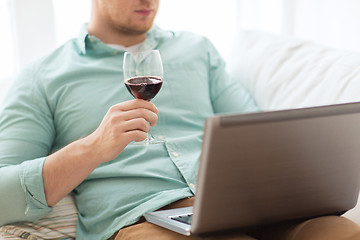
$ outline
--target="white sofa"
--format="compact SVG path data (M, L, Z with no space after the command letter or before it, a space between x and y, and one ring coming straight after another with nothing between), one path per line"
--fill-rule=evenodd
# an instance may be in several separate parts
M263 110L276 110L355 101L360 100L360 53L345 52L299 39L283 36L277 36L261 32L245 31L240 33L235 45L233 55L229 60L229 71L236 78L251 92ZM76 211L72 196L68 196L56 205L53 212L49 215L35 223L0 227L0 240L9 239L22 239L15 237L20 234L28 233L34 236L49 236L45 239L75 237ZM360 224L360 201L355 208L345 214L345 216ZM54 220L51 223L46 219L50 217ZM37 232L39 226L44 228Z
M228 61L230 74L240 81L252 94L262 109L266 111L306 107L338 103L353 102L360 101L360 52L349 52L335 49L315 43L297 38L281 35L282 36L256 31L243 31L238 34L233 53ZM360 199L357 206L345 214L345 216L360 224Z

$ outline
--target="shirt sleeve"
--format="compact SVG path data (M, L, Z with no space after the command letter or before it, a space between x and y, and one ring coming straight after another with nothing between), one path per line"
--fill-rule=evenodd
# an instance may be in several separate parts
M209 65L210 93L212 101L213 108L215 113L243 113L256 112L261 110L251 95L244 86L229 75L226 70L226 66L225 62L212 44L208 40L208 49Z
M10 88L0 110L0 191L1 195L0 202L0 226L15 222L37 220L52 210L47 204L44 192L42 175L43 163L51 148L55 132L53 124L52 115L41 86L38 81L34 81L34 72L32 67L29 67L22 72Z

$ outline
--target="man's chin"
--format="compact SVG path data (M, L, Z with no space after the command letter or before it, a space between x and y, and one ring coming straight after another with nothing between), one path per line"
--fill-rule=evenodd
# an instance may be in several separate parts
M128 35L133 35L133 36L146 34L152 27L152 25L144 27L145 26L137 27L119 27L118 29L119 31Z

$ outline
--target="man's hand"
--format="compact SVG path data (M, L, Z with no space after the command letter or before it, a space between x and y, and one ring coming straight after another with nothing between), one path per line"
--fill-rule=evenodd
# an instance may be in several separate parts
M114 105L110 108L97 129L91 134L68 145L56 152L46 158L43 168L43 178L45 195L49 206L53 206L75 188L95 169L102 163L110 161L117 157L130 142L144 140L149 129L149 125L154 126L157 121L157 115L158 111L154 104L150 102L136 99Z
M102 163L112 160L117 157L130 142L135 141L143 141L146 137L147 133L149 130L149 125L154 126L157 121L157 115L158 111L154 104L148 101L147 101L137 99L120 103L115 105L110 108L97 129L91 134L83 139L93 150L98 159Z

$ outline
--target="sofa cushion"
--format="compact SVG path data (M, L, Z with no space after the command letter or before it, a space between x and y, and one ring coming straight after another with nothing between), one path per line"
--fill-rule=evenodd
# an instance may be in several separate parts
M73 197L70 195L60 201L54 206L52 211L44 217L39 220L32 223L28 222L8 225L0 227L0 240L6 240L13 239L11 240L26 239L75 239L76 233L77 213L77 209Z
M240 81L253 95L260 106L264 110L271 110L306 107L311 106L360 101L360 96L359 92L360 86L360 53L338 50L308 41L287 36L270 34L257 31L242 31L238 35L234 49L229 61L229 68L230 74Z

